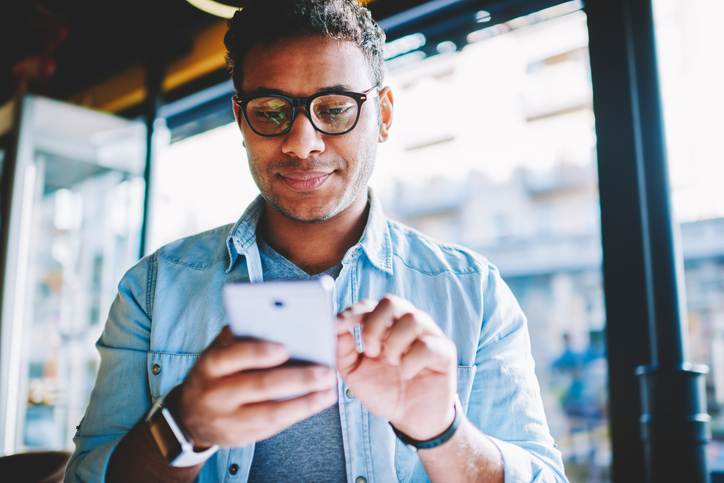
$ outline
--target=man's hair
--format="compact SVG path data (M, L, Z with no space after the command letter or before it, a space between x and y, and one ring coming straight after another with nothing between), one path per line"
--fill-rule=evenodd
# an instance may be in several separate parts
M269 45L279 40L313 36L321 36L332 39L354 42L363 52L369 66L376 86L382 87L384 72L384 51L385 33L372 18L369 10L354 0L246 0L241 10L237 11L228 22L228 29L224 41L227 51L226 60L228 69L237 92L241 89L243 72L241 68L244 56L254 44Z

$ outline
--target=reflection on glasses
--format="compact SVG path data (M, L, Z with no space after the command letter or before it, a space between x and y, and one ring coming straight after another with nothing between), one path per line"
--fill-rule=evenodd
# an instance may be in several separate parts
M352 130L357 124L362 104L372 95L376 95L377 85L367 91L360 93L342 91L336 92L321 92L308 97L294 98L276 94L268 94L234 97L234 102L239 105L248 124L255 133L267 137L282 135L289 131L296 115L298 107L304 107L307 116L316 130L325 134L336 135L344 134Z

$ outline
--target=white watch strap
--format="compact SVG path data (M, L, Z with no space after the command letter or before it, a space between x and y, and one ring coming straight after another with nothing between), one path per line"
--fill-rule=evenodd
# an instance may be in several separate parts
M209 458L219 449L218 445L214 445L207 449L201 452L195 452L192 444L188 441L171 414L167 408L163 407L161 411L170 428L179 442L181 446L182 451L170 464L175 467L186 467L195 466L205 461Z

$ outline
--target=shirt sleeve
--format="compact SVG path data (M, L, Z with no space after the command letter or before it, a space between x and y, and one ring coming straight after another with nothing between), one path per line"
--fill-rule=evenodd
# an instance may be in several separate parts
M555 446L546 421L538 382L535 374L526 319L514 296L499 274L496 268L491 266L487 281L483 288L483 322L476 357L477 368L467 413L468 418L494 441L500 450L503 460L506 483L519 482L567 482L560 453Z
M110 456L121 439L138 421L151 405L147 368L147 355L149 348L153 271L155 256L150 256L140 261L136 266L129 270L119 284L119 292L113 303L103 332L96 345L101 357L101 362L85 415L79 426L74 439L76 448L66 468L65 482L104 482Z

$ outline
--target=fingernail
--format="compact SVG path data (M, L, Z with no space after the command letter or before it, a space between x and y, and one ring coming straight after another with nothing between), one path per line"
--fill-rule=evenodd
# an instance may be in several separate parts
M282 356L286 354L287 350L285 346L281 344L274 343L270 343L267 347L268 352L272 356Z

